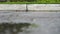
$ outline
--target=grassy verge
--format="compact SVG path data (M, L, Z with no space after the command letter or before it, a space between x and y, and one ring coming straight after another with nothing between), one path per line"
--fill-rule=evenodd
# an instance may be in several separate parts
M38 0L34 2L0 2L0 4L60 4L60 0Z

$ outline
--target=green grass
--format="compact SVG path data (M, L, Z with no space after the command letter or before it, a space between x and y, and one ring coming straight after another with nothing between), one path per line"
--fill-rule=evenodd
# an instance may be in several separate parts
M22 2L0 2L0 4L60 4L60 0L38 0L34 2L24 2L26 1Z

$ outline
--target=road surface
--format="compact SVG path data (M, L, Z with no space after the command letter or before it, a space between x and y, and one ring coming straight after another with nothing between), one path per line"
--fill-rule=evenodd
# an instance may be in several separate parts
M38 27L34 28L29 28L28 30L32 31L28 33L24 32L18 33L21 34L26 34L24 33L29 34L60 34L60 12L0 12L0 23L5 22L13 22L18 23L23 22L34 23L38 25Z

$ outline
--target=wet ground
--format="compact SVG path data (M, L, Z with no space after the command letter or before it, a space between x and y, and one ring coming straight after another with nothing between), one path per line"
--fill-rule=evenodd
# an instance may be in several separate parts
M18 23L23 22L34 23L38 25L38 27L34 28L33 27L28 29L27 30L31 31L29 33L27 32L22 32L18 34L26 34L24 33L29 34L60 34L60 12L0 12L0 23L5 22L13 22Z

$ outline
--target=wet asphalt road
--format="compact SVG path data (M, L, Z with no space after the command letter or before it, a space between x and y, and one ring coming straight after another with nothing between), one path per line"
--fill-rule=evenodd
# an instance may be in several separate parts
M14 22L18 23L23 22L34 23L38 25L38 27L36 28L31 28L29 29L31 32L27 34L60 34L60 12L0 12L0 23L5 22ZM21 32L21 34L22 34L22 33Z

